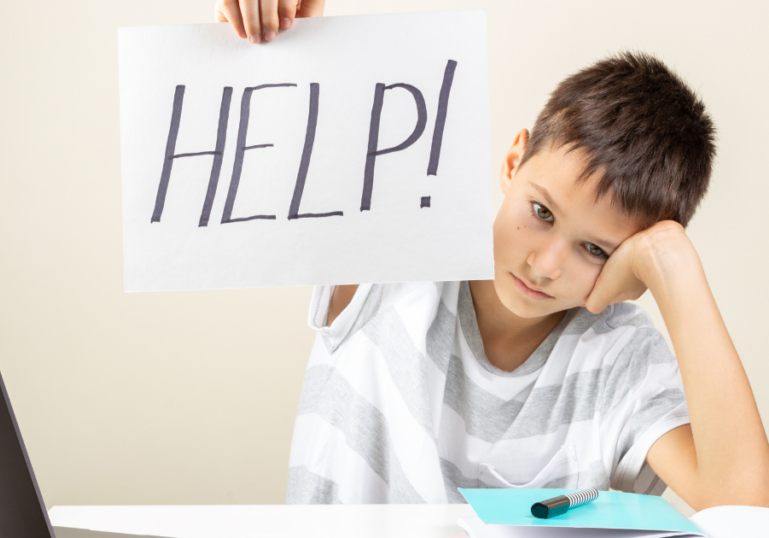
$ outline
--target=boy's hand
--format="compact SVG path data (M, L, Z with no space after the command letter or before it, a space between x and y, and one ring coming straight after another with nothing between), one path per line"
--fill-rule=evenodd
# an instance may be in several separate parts
M640 297L646 290L662 283L664 275L673 270L686 270L687 263L699 263L699 259L693 246L681 225L673 221L661 221L646 229L635 234L623 242L607 261L600 274L593 289L585 301L586 308L593 313L599 313L611 304L627 300L634 300Z
M251 43L258 43L263 40L269 42L276 38L279 29L285 30L291 27L296 17L309 17L322 16L325 0L217 0L215 6L215 15L217 22L229 22L239 37L248 38Z

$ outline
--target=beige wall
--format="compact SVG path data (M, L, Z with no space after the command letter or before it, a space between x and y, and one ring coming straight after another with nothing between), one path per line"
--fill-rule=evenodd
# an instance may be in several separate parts
M132 294L122 292L121 208L116 28L123 26L212 22L213 0L82 0L78 2L6 2L0 26L0 338L0 364L47 504L88 504L281 503L284 498L288 451L303 371L314 334L305 326L309 288ZM493 170L495 174L516 130L531 125L547 94L562 77L611 51L628 48L656 53L686 77L707 103L719 129L719 156L710 193L688 230L703 259L712 287L752 383L764 420L769 420L769 343L764 334L768 320L769 186L766 161L769 117L769 42L765 31L769 10L758 1L729 7L724 3L682 2L414 0L328 0L327 15L482 7L488 12ZM663 324L650 297L641 301ZM502 195L492 177L496 206Z

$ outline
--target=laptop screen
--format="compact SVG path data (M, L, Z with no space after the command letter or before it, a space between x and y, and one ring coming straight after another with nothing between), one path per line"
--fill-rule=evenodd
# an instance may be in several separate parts
M25 448L21 436L2 377L0 375L0 388L4 405L0 404L0 537L46 538L52 538L53 535L42 498Z

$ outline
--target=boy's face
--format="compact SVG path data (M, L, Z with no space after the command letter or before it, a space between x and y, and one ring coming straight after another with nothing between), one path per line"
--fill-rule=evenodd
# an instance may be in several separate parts
M596 185L600 171L578 184L577 180L584 168L584 153L580 151L567 152L565 148L540 152L530 158L522 168L518 166L526 147L528 132L524 130L519 133L502 166L501 183L505 198L494 224L495 289L500 300L509 310L520 317L533 318L545 316L582 305L592 289L607 259L623 241L641 229L640 223L612 205L610 193L596 201Z

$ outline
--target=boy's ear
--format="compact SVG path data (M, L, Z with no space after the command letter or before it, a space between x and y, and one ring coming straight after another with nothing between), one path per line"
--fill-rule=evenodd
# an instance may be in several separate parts
M506 154L502 167L500 178L501 189L506 195L507 189L515 174L523 157L529 138L529 133L527 129L521 129L517 134L511 147Z

